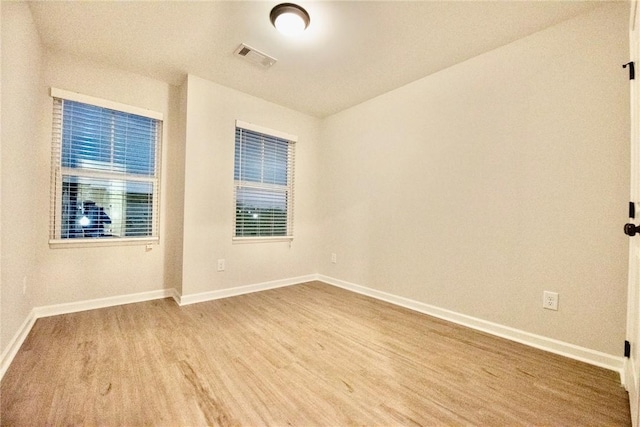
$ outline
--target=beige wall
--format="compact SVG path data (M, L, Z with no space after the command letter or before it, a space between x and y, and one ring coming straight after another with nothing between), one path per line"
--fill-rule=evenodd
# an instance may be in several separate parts
M475 58L323 120L319 120L190 75L180 87L41 49L27 4L2 2L2 27L1 276L0 350L4 351L33 307L172 288L188 295L318 273L611 354L620 354L625 328L627 241L620 228L625 221L628 189L628 82L620 65L628 61L626 4L613 4ZM51 250L47 243L48 232L51 112L50 85L165 113L163 153L160 245L147 252L143 246ZM232 244L234 125L236 119L297 135L295 238L291 243ZM560 292L560 312L541 310L542 290ZM215 271L218 258L226 259L226 272ZM330 253L337 253L338 264L330 263Z
M171 87L171 101L169 108L169 115L175 125L170 130L169 138L172 142L167 146L166 155L162 160L166 165L166 172L163 176L163 199L167 207L162 220L164 224L163 239L165 243L164 284L166 288L173 288L182 295L183 251L184 213L185 161L186 115L186 83L179 88Z
M322 274L454 311L611 354L621 354L624 337L627 278L627 240L621 231L627 215L629 154L628 79L620 65L628 61L628 4L620 3L607 6L465 62L328 118L323 124L320 168L323 172L320 187L322 245L320 270ZM560 311L552 312L541 308L543 289L560 293ZM330 264L330 253L337 253L338 264Z
M167 221L161 221L168 216L168 201L172 198L166 194L161 195L161 216L160 245L154 245L152 251L146 251L144 246L124 246L81 248L50 248L47 242L46 217L40 218L38 224L41 230L35 247L39 258L39 284L41 288L35 301L36 306L55 304L160 290L173 285L164 281ZM47 52L44 57L44 83L46 88L55 87L164 113L162 179L163 188L170 192L176 188L166 184L172 160L167 154L172 144L171 137L177 131L171 130L178 115L172 116L172 87L166 83L55 53ZM49 212L48 196L49 188L48 178L39 193L40 208L42 212ZM45 101L48 107L42 123L50 130L51 124L51 99L47 95ZM50 152L50 137L48 136L39 142ZM47 170L50 164L48 160L41 168Z
M38 228L33 226L40 220L42 205L39 194L44 182L48 181L47 163L49 154L37 142L42 140L42 130L36 125L40 122L43 112L41 98L43 94L41 49L39 39L28 6L24 3L1 2L2 14L2 104L1 139L2 143L1 162L1 203L2 208L0 220L2 229L0 252L1 265L0 288L1 292L0 353L4 351L33 307L33 301L37 296L37 280L35 276L37 260L34 248L39 241ZM27 288L23 294L23 286L26 282Z
M316 272L316 251L318 235L316 224L316 162L317 138L320 120L190 75L187 82L186 143L184 210L183 293L187 295L302 276ZM251 243L232 244L234 207L233 202L233 180L235 123L236 119L295 135L299 138L296 146L294 218L294 239L291 245L286 242ZM226 259L226 271L217 273L217 259Z

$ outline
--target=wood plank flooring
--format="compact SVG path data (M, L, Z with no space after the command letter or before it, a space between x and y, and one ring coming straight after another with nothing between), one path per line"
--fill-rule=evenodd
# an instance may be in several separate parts
M369 426L506 425L630 425L627 395L616 373L531 348L317 282L310 283L182 307L167 299L39 319L0 384L1 425L133 425L334 426L365 425Z

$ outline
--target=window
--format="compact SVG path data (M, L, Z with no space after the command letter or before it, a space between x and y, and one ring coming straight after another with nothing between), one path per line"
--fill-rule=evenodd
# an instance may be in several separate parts
M118 104L52 88L53 106L52 173L50 243L121 242L149 241L158 240L159 182L159 158L162 129L162 114Z
M235 137L235 165L234 169L235 223L234 239L238 240L243 239L264 239L284 238L291 239L293 235L293 190L294 150L296 137L243 122L237 121Z

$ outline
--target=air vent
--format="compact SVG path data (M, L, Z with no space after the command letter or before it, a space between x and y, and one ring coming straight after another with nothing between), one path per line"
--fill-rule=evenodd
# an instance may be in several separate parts
M268 68L275 64L277 60L274 58L247 45L243 43L236 49L235 54L243 58L248 61L260 66L263 68Z

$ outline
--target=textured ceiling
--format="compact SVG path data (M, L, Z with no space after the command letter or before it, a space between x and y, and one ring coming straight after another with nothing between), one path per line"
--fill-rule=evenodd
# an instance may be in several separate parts
M43 44L54 52L63 52L179 85L189 73L302 112L321 117L334 113L485 52L496 48L599 6L602 2L564 1L522 1L299 1L311 16L311 25L301 38L291 39L280 34L270 25L269 12L278 2L268 1L151 1L137 2L49 1L31 2L30 6ZM233 55L240 43L245 43L278 59L274 66L266 70Z

